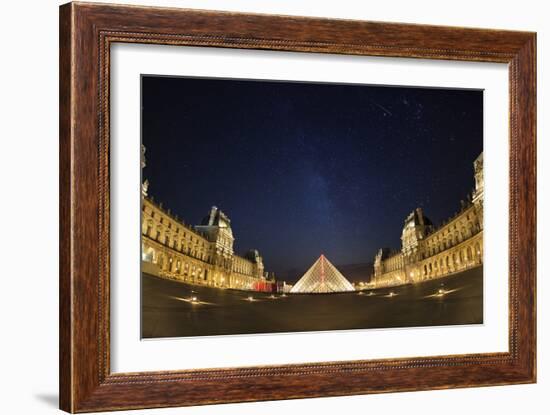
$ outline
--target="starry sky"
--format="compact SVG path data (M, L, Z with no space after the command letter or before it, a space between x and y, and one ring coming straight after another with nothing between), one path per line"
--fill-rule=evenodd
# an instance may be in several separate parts
M333 264L358 264L371 262L379 247L399 248L403 221L414 208L422 207L426 215L437 225L459 209L461 201L474 188L473 162L483 149L483 91L468 90L286 82L147 76L142 78L142 141L146 148L146 166L141 175L150 182L149 194L189 224L198 224L214 204L230 217L235 240L235 251L240 254L251 248L260 249L267 270L282 274L291 269L307 269L323 252Z

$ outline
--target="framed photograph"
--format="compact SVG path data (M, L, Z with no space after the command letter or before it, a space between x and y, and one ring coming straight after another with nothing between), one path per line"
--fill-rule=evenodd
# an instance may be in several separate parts
M527 383L536 382L535 266L536 256L536 34L524 32L80 3L70 3L60 7L60 407L68 413Z

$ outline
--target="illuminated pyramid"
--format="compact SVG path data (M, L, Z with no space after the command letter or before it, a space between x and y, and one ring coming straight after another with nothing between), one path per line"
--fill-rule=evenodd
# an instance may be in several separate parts
M354 291L354 288L350 282L328 261L323 254L319 258L292 288L290 292L293 293L319 293L342 292Z

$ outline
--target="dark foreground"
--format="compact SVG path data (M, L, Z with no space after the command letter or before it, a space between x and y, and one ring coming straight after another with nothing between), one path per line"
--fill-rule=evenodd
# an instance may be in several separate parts
M158 278L146 274L142 275L142 338L149 338L234 334L335 330L352 329L450 325L479 324L483 322L483 269L480 267L444 278L419 284L375 290L369 295L369 290L363 293L292 295L284 297L277 293L273 299L270 294L218 289L194 286ZM442 295L437 295L440 289L446 292ZM195 303L189 300L196 296Z

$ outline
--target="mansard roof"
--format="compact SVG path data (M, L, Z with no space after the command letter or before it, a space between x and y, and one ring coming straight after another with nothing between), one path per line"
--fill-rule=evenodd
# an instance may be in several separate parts
M424 214L422 208L419 207L414 210L409 215L405 221L405 223L408 223L412 221L416 225L420 225L425 224L423 225L433 226L433 224L431 220Z
M220 209L213 205L208 215L204 217L201 222L201 226L230 226L230 220L227 215L224 214Z

